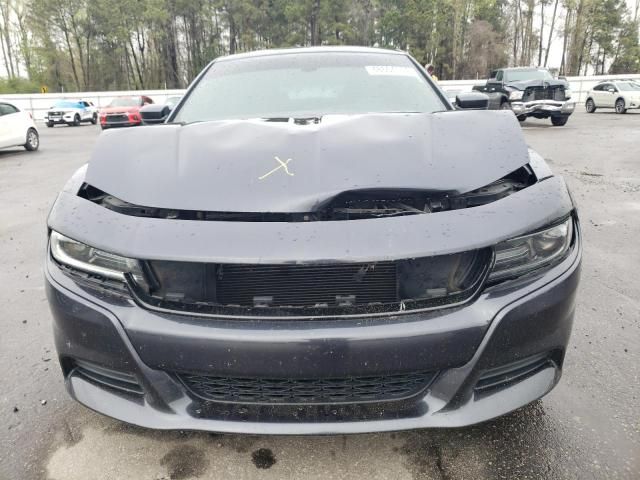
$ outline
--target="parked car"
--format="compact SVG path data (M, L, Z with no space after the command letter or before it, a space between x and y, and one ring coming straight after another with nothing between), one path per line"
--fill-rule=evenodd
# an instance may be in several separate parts
M520 122L530 117L541 119L550 118L554 126L564 126L575 109L575 104L572 100L568 82L563 79L555 79L547 69L541 68L504 68L493 71L484 86L474 86L473 90L483 92L489 95L490 100L489 104L491 109L512 110Z
M93 124L97 124L97 109L92 102L81 100L77 101L69 100L59 100L46 112L46 123L47 127L52 127L57 124L65 124L71 126L78 126L82 122L89 122Z
M147 125L151 125L164 123L172 110L180 101L182 97L180 96L172 96L167 98L166 102L162 104L153 104L147 105L141 108L140 111L143 123Z
M100 124L103 129L114 127L131 126L141 125L142 121L140 110L143 106L154 103L152 99L143 95L139 96L123 96L114 98L107 107L100 110Z
M457 95L457 111L417 62L404 52L354 47L319 47L239 54L215 60L199 75L166 123L153 128L123 129L99 137L89 163L77 170L57 198L48 218L49 238L45 269L47 293L53 316L56 345L68 393L93 410L144 427L269 434L330 434L468 425L502 415L546 395L559 381L572 325L582 250L577 211L563 179L553 174L541 156L530 150L512 113L469 109L487 108L487 96L478 92Z
M36 151L39 147L39 134L36 126L30 113L22 111L13 104L6 101L0 100L0 148L4 148L18 146L22 146L29 151Z
M636 81L630 80L613 80L611 81L604 81L598 84L588 91L585 106L587 113L594 113L597 108L614 108L616 113L621 114L626 113L628 109L640 109L640 80Z

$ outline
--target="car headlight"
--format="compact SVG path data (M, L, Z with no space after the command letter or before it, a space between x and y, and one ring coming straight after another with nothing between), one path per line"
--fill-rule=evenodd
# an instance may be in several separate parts
M134 259L124 257L101 250L69 238L52 230L50 237L50 249L52 257L59 263L74 270L82 272L98 280L103 279L113 280L124 283L129 274L138 284L146 284L140 262Z
M573 235L573 221L571 217L562 222L546 229L499 243L495 247L495 262L488 280L493 283L509 278L518 277L543 267L548 267L562 260L569 249Z
M509 100L521 100L523 97L523 91L519 91L515 90L517 91L512 91L509 95Z
M566 90L565 88L565 99L570 99L572 95L572 94L571 90L567 88Z

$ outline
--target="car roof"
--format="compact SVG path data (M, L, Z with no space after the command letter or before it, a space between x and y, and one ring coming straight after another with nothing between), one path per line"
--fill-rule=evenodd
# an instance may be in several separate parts
M224 61L230 61L238 59L289 54L329 53L334 53L338 52L347 53L387 54L400 55L409 55L405 52L400 50L394 50L370 47L342 46L323 46L319 47L297 47L277 49L261 50L242 53L215 58L215 62Z

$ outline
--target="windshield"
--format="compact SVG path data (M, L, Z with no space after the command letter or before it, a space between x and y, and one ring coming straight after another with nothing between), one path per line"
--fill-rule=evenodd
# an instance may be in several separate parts
M617 82L616 84L619 90L624 91L640 91L640 84L633 82Z
M553 77L549 71L544 69L524 69L522 70L509 70L505 71L505 81L510 82L518 81L535 80L553 80Z
M114 98L108 106L111 107L125 107L140 106L142 103L140 97L118 97Z
M174 106L178 104L182 97L178 96L174 96L172 97L168 97L165 103L165 104L170 106Z
M82 108L78 102L66 101L58 101L54 104L53 108Z
M315 117L330 114L357 114L375 112L431 112L443 110L447 108L434 89L420 73L407 56L381 53L315 52L311 53L294 53L218 61L213 64L186 99L174 118L175 122L189 122L225 119Z

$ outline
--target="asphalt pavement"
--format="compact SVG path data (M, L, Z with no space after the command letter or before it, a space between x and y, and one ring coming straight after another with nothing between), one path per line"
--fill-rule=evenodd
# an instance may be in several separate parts
M623 115L577 112L565 127L551 127L550 121L532 120L522 125L528 143L548 160L557 175L564 175L578 204L584 237L583 273L572 337L561 384L544 399L500 419L468 428L344 436L291 437L220 435L196 432L157 432L134 427L100 416L73 402L65 393L52 339L50 315L44 293L42 267L46 241L45 218L56 195L73 171L87 161L100 129L94 126L41 128L41 151L32 154L21 149L0 151L0 452L0 480L121 480L297 478L312 479L640 479L640 112Z

